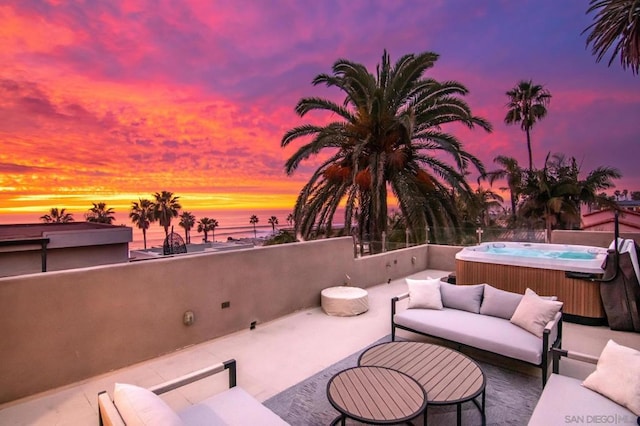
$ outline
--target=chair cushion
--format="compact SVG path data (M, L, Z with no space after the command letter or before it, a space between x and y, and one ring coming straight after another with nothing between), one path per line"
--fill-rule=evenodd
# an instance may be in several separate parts
M538 337L541 338L546 324L553 319L563 306L562 302L543 299L530 289L527 288L523 297L510 320L514 324L521 327Z
M243 425L280 426L287 424L284 420L263 405L240 387L234 387L227 390L186 409L179 412L180 417L184 422L190 426L206 426L214 424Z
M147 389L133 385L116 383L114 393L114 403L126 425L129 426L155 425L160 426L178 426L183 424L179 416L158 396Z
M551 374L529 421L528 426L542 426L572 424L636 424L636 416L628 410L603 396L582 386L581 380L556 374Z
M440 286L440 290L442 298L442 303L444 307L462 310L475 313L479 313L484 290L484 284L474 285L455 285L442 282Z
M515 293L495 288L489 284L485 284L483 300L479 312L484 315L489 315L505 319L510 320L518 306L523 296L522 294Z
M542 362L542 339L532 334L504 319L450 308L444 308L440 310L418 309L406 309L394 315L394 322L398 325L429 335L457 342L462 344L538 365Z
M588 388L603 395L615 402L626 407L640 417L640 352L634 349L617 344L614 340L609 340L599 358L595 371L584 380L583 385Z
M416 280L407 278L406 280L409 292L409 297L408 308L411 309L419 308L428 309L435 309L439 310L443 308L441 293L440 291L441 281L438 279Z

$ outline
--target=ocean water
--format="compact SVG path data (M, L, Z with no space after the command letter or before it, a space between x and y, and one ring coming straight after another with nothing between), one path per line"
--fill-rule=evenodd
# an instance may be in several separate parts
M204 238L204 233L197 233L197 221L204 217L218 220L219 226L215 229L214 236L216 241L227 241L227 238L254 238L254 228L249 222L252 215L256 215L260 221L256 224L256 237L261 238L267 238L273 234L273 229L267 220L274 215L278 220L275 231L290 227L286 220L292 209L254 209L232 210L212 210L203 211L189 210L196 216L196 226L190 230L191 243L201 243ZM129 245L130 250L143 248L143 238L142 231L131 223L127 212L120 212L116 211L114 225L123 225L131 227L133 231L133 240ZM46 213L7 214L0 215L0 224L13 224L40 223L40 216ZM161 246L165 238L164 229L155 221L147 231L147 247ZM185 238L184 229L178 225L180 218L176 218L172 221L173 231ZM84 212L72 212L75 220L80 221L84 220ZM212 241L212 236L209 232L208 239Z

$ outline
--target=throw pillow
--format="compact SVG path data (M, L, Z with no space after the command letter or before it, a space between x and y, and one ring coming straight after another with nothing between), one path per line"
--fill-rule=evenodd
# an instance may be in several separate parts
M489 284L485 284L484 293L484 297L480 309L480 314L492 316L507 319L511 319L524 295L495 288Z
M442 303L444 307L446 307L476 313L480 313L480 307L484 290L484 284L474 285L455 285L442 282L440 286L440 290L442 298Z
M116 383L114 393L114 403L127 426L145 426L149 425L168 426L179 426L183 424L178 415L158 396L147 389L132 385Z
M545 300L539 296L532 290L527 288L523 297L510 320L514 324L526 330L540 338L542 337L544 329L547 323L552 320L562 307L563 303L558 301Z
M640 351L617 344L614 340L609 340L602 352L596 366L596 370L585 379L582 384L586 387L629 409L636 415L640 417Z
M409 291L409 301L408 308L442 309L443 307L440 289L441 281L438 279L416 280L410 279L406 279Z

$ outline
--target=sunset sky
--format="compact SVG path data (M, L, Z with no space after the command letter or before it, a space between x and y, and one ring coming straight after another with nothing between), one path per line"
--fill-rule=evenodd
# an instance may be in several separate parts
M64 207L73 212L85 212L93 202L103 201L118 211L127 211L132 201L164 189L180 195L184 209L291 208L315 161L309 161L292 177L285 176L283 164L298 145L282 150L279 143L286 130L305 123L321 123L329 118L315 113L301 119L293 112L296 102L307 95L338 99L334 90L310 85L317 73L328 73L338 57L362 63L374 71L386 47L393 61L407 53L433 51L441 56L428 75L440 80L458 80L471 91L466 99L475 114L487 118L495 128L491 134L454 127L445 129L461 137L466 150L479 157L491 171L497 155L513 156L524 166L528 164L525 137L519 126L504 125L506 92L524 78L545 86L552 94L548 117L532 128L533 164L541 166L548 151L575 156L587 172L598 166L616 166L623 174L616 188L640 191L640 77L621 69L617 58L611 66L596 63L581 33L592 21L587 0L451 0L417 1L334 0L310 1L114 0L58 1L14 0L0 4L0 214L45 212L51 207Z

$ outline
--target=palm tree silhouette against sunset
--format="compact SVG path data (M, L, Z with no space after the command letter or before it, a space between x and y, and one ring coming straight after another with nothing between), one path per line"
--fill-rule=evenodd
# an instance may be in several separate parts
M275 233L275 226L278 225L278 220L276 216L272 216L268 219L268 223L272 226L272 233Z
M106 203L102 202L92 203L92 206L86 214L85 217L87 222L100 223L108 224L112 224L115 219L114 212L115 214L114 208L107 208Z
M254 232L254 238L257 238L256 225L259 221L259 219L256 215L252 215L250 218L250 224L254 225L253 226Z
M163 191L159 193L157 191L154 195L153 210L154 217L164 229L165 233L165 237L168 237L170 227L172 219L178 216L178 212L181 207L179 201L179 197L168 191Z
M547 107L551 98L551 93L541 85L534 85L531 80L526 81L522 80L512 89L505 93L509 98L507 105L508 111L504 121L507 124L520 124L522 130L526 133L529 164L529 170L533 172L533 164L531 144L530 131L534 124L543 118L547 115Z
M180 216L179 226L185 230L185 243L189 245L191 241L190 238L190 231L194 226L196 222L196 218L192 213L187 211L183 211Z
M146 232L150 225L154 221L153 204L149 199L139 199L139 202L132 202L132 206L129 213L129 217L135 226L142 230L143 236L144 249L147 248Z
M39 218L45 223L68 223L74 221L73 217L71 213L67 213L65 208L60 209L56 208L51 208L49 213L42 216Z

